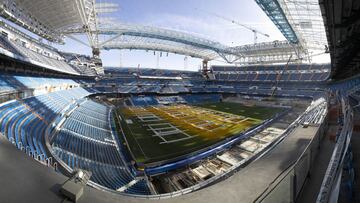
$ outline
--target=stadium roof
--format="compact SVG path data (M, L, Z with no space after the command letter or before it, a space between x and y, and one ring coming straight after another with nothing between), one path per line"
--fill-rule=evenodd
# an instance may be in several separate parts
M298 38L295 32L289 22L287 18L278 1L276 0L255 0L256 2L263 10L278 28L287 40L293 43L297 43L298 42Z
M325 21L329 44L332 62L332 77L335 79L342 79L353 76L360 73L360 1L356 0L320 0L320 3Z
M277 58L281 62L286 62L291 54L295 57L292 58L295 60L304 58L304 51L298 46L285 41L278 41L231 47L212 40L189 33L167 29L141 25L119 23L105 24L100 23L98 31L99 35L108 35L107 39L99 43L99 49L135 49L152 50L176 53L204 59L205 60L212 60L220 57L229 63L240 62L245 64L252 63L266 63L273 62L273 57Z
M96 12L107 12L113 8L114 4L103 4L99 6L95 4L95 0L38 0L34 1L22 0L0 0L0 15L5 18L52 42L63 42L63 34L69 29L78 29L85 28L86 30L91 29L96 29Z
M300 41L303 45L309 49L316 49L325 50L328 44L325 29L324 23L321 12L318 0L278 0L289 21L296 33Z
M219 57L222 53L224 60L230 60L225 55L241 56L239 53L229 47L218 42L214 41L192 34L184 32L167 29L141 25L117 23L112 25L106 24L101 24L98 30L99 34L111 36L109 39L99 43L99 48L106 49L138 49L153 50L177 53L196 57L205 59L206 60L211 60Z
M288 40L293 43L300 43L304 48L309 49L325 51L328 44L323 20L318 0L255 0L259 5L269 17Z
M148 26L113 22L107 18L102 18L98 14L112 12L117 10L118 5L113 3L96 3L96 0L39 0L35 1L17 0L0 0L0 15L13 22L52 42L62 43L65 35L70 37L74 34L87 34L90 48L109 49L137 49L170 52L210 60L220 58L229 63L239 62L239 64L268 63L277 62L275 63L287 62L291 54L293 61L305 60L310 46L323 49L326 42L326 38L320 14L319 6L313 5L316 0L302 0L280 1L276 4L271 3L261 8L265 9L277 8L277 12L266 12L273 21L283 33L290 43L281 42L282 46L278 46L278 42L261 43L251 46L230 47L215 41L190 33ZM105 40L99 41L99 35L105 36Z

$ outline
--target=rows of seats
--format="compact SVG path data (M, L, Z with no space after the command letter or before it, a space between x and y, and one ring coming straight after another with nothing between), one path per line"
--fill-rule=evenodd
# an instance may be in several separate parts
M15 126L17 121L24 119L29 120L34 120L36 116L32 116L31 112L30 112L18 101L13 101L15 102L11 102L4 104L2 104L0 108L0 122L1 126L0 130L2 133L4 135L10 140L14 141L14 138L17 142L18 146L22 147L21 146L20 141L20 136L23 141L23 143L29 142L29 146L31 147L32 151L35 151L35 145L31 143L33 142L32 138L23 134L19 135L19 133L13 134L19 129L14 130ZM38 152L40 152L40 148L37 148ZM38 128L42 128L39 125Z
M68 85L69 86L77 86L80 84L75 81L71 79L57 78L38 77L19 76L13 76L13 77L26 87L34 89L38 87L46 85L49 86L58 86L64 84Z
M41 54L31 50L16 43L17 42L12 42L12 44L16 50L17 49L24 57L25 55L28 59L36 61L42 64L48 66L46 67L55 70L72 74L78 74L71 66L64 61L63 60L59 60L45 56Z
M210 94L192 95L188 94L190 95L168 96L161 96L157 97L153 96L133 96L131 99L132 104L135 106L141 106L158 105L159 103L163 104L184 103L191 103L189 104L198 103L212 103L219 102L221 98L220 94Z
M92 114L92 112L88 111L79 111L81 110L73 112L72 117L72 119L79 121L83 123L86 123L90 125L95 126L99 128L106 129L107 127L106 116L104 116L100 114L95 114L97 115Z
M126 164L117 148L112 136L108 121L109 107L89 100L82 99L91 93L82 88L75 88L75 89L60 91L28 98L27 99L11 101L0 105L0 132L18 147L26 149L27 152L38 156L42 160L46 160L48 156L44 143L44 138L45 132L51 122L55 120L65 108L76 101L80 102L80 106L65 120L61 129L56 135L52 144L54 153L69 166L73 168L77 167L92 171L93 175L91 179L94 182L110 189L116 190L125 186L135 179L134 175L128 170ZM150 194L149 189L146 184L135 184L124 191L133 194Z
M90 56L79 54L62 52L58 52L65 60L67 63L71 65L73 69L80 73L81 75L92 76L96 76L96 70L87 66L92 65L93 65L93 62Z
M330 64L290 64L286 66L285 64L281 64L277 65L259 65L239 66L228 66L230 65L225 66L219 65L215 65L211 66L212 70L215 71L225 71L223 72L232 71L273 71L286 69L287 70L297 70L295 71L306 70L310 71L313 70L317 70L330 69Z
M155 79L157 80L151 79L139 79L128 77L119 77L115 78L105 78L100 81L98 81L98 84L119 84L127 86L135 86L133 85L142 86L156 86L160 85L175 86L184 86L191 85L191 83L188 79L178 80L167 80Z
M295 72L278 73L260 72L256 73L250 72L252 73L246 72L238 73L216 72L215 74L215 78L219 80L230 81L272 81L276 80L283 81L323 81L327 79L330 73L331 72L311 72L307 73Z
M21 60L29 62L50 69L62 72L79 75L77 74L80 74L76 71L75 71L73 67L68 64L63 60L59 60L54 58L49 57L25 47L20 43L15 41L10 40L6 37L2 36L0 36L0 47L4 49L2 50L0 50L1 53L17 59L17 60ZM48 49L47 48L47 52L50 52L55 54L55 52ZM9 54L3 51L3 50L5 50L11 53ZM59 58L61 56L57 54L56 54Z
M130 187L125 190L126 193L133 194L141 194L150 195L151 193L149 189L145 180L141 180L137 182L137 183Z
M72 117L78 114L81 114L83 116L89 117L89 119L95 119L98 121L107 122L108 115L107 113L109 112L103 113L98 113L100 112L94 109L88 108L82 105L79 107L78 107L72 116ZM88 120L87 118L86 123L90 123L90 120ZM105 110L108 111L108 109Z
M322 91L311 90L295 89L283 89L274 91L273 89L258 89L240 88L236 88L235 92L240 93L246 95L251 95L268 96L272 96L272 95L288 97L302 97L311 98L322 93Z
M41 155L41 159L46 159L47 154L44 148L43 139L46 129L51 122L60 114L62 110L74 100L89 95L89 92L81 88L76 88L74 89L61 91L20 100L15 100L4 103L0 105L0 132L5 136L19 148L24 148L29 153Z
M71 132L82 135L84 134L87 135L97 135L102 139L100 140L104 140L107 138L111 138L109 135L109 130L93 125L70 118L68 119L67 119L63 126L64 128L65 129Z
M35 76L15 75L10 74L0 73L0 92L14 91L30 89L35 89L46 86L50 87L51 86L79 86L79 83L74 80L70 79L58 78L52 78Z
M135 179L134 175L130 171L117 146L117 142L113 137L108 118L110 111L109 107L91 100L86 100L80 103L78 107L70 114L52 140L52 152L70 168L80 168L91 171L92 175L90 180L97 184L112 190L117 190L127 185ZM129 193L134 192L137 194L149 194L149 189L146 184L133 185L129 189Z
M198 93L205 92L206 91L204 87L198 86L193 86L195 87L191 87L191 89L190 89L192 93Z
M175 70L161 69L141 68L141 69L137 68L121 67L122 68L116 67L117 68L110 67L106 67L105 69L105 73L115 75L131 75L146 76L150 76L157 77L155 76L162 77L176 77L189 78L187 77L194 78L202 78L202 76L200 72L186 71Z
M221 95L217 94L209 94L203 95L204 94L200 95L184 95L182 96L184 100L188 103L192 104L201 103L212 103L219 102L221 98Z
M321 124L323 121L327 112L327 104L324 98L320 98L316 100L312 102L313 103L309 106L309 110L307 114L302 118L302 122L304 123L313 124Z
M169 87L171 90L171 92L179 93L184 92L189 92L188 88L187 88L183 86L169 86Z
M276 80L283 81L324 81L329 77L330 73L330 64L311 64L309 65L304 64L300 65L288 65L290 66L282 65L256 66L243 66L239 67L233 66L211 66L216 79L226 81L272 81Z
M0 48L1 48L14 54L21 56L21 54L22 53L18 52L18 50L14 48L10 42L4 37L0 37Z
M146 91L150 93L157 93L161 92L161 90L162 88L158 86L152 86L148 87L145 87L147 88L143 90Z
M108 188L115 190L129 183L133 178L126 170L122 165L118 166L95 161L94 160L82 157L73 153L70 153L62 149L53 146L53 150L56 155L66 163L69 167L74 168L79 168L90 171L92 172L91 181Z
M157 105L158 103L158 102L154 97L148 96L135 96L131 98L132 104L135 106L142 106Z
M70 133L82 135L86 135L94 139L102 141L106 141L106 139L111 140L112 138L109 125L107 121L108 117L109 109L105 106L97 103L90 100L86 100L81 104L79 108L67 118L62 127L62 130Z
M4 93L5 92L9 92L16 91L16 90L18 86L17 86L15 82L13 85L13 83L9 81L4 79L2 75L0 75L0 92Z
M231 93L252 94L267 95L271 95L273 91L273 83L256 84L252 83L243 84L239 83L232 83L234 84L225 83L225 85L203 85L199 84L189 87L184 87L174 88L172 85L171 89L168 87L149 86L145 87L130 86L112 87L96 87L99 91L106 92L114 92L127 94L130 93L134 94L155 93L167 94L186 93ZM306 86L307 85L291 84L286 83L278 85L279 90L276 92L278 96L308 96L312 97L315 91L318 86L314 85ZM135 105L139 105L141 106L148 105L143 101L135 101ZM155 92L151 91L153 90L158 90Z
M319 67L315 70L320 73L316 73L314 77L314 73L307 73L291 74L285 73L281 75L271 74L267 72L268 76L262 78L263 74L259 74L257 78L254 73L251 78L244 77L240 80L236 77L233 81L228 78L233 76L227 71L223 71L214 74L219 74L226 75L226 78L219 80L213 80L195 79L191 78L179 80L161 80L139 79L128 77L107 78L97 82L97 88L101 88L102 91L109 92L116 92L128 94L129 93L135 94L150 93L166 94L189 93L210 93L214 92L219 93L243 93L243 89L248 89L252 86L257 86L257 89L266 89L263 91L267 91L273 87L277 78L283 81L276 86L289 89L293 88L297 89L299 87L303 88L314 89L324 84L325 83L315 83L323 80L327 78L329 73L328 70ZM284 92L285 96L292 95L292 92ZM239 77L246 76L239 73ZM259 94L261 94L263 90L259 90ZM284 82L287 81L293 81L289 83ZM303 75L301 79L299 74ZM286 80L282 80L282 78L286 78ZM284 91L280 91L277 93L281 93ZM316 76L323 75L320 77Z
M279 69L271 70L273 69L263 71L246 69L246 67L241 67L241 71L232 71L231 67L221 68L220 69L215 66L213 71L215 75L216 79L220 80L235 81L272 81L278 79L285 81L322 81L326 79L329 75L330 69L326 66L312 67L311 69L307 68L299 70L289 70L283 71L283 69ZM152 86L161 85L165 84L171 86L187 86L191 85L191 80L202 80L203 78L195 76L193 77L183 77L183 80L170 80L163 81L160 79L155 80L153 79L138 79L130 73L119 68L123 75L117 75L119 77L105 78L99 82L105 84L107 83L127 85L130 86L134 85L143 86Z
M160 104L167 104L182 103L186 103L186 101L182 98L184 97L178 96L160 96L156 98Z
M56 147L68 152L72 153L81 157L96 161L102 163L116 165L123 165L119 154L116 148L113 144L98 142L101 141L93 138L96 137L96 134L90 135L84 135L72 133L71 131L65 129L61 129L57 134L54 139L53 143L53 147ZM91 137L93 139L87 139Z

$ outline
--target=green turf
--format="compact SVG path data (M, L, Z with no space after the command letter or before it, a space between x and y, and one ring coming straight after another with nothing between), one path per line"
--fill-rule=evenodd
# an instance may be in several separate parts
M280 108L253 106L245 106L241 104L237 103L223 102L219 103L213 103L199 104L195 106L197 106L215 110L234 114L257 119L264 120L272 117L277 113L281 113L284 109Z
M188 154L212 145L224 139L225 138L213 139L208 139L200 137L195 137L185 140L172 143L160 144L163 140L157 137L152 136L152 132L139 120L134 118L125 118L121 108L117 111L121 118L120 124L129 145L128 149L130 150L132 155L136 162L145 164L175 158L182 155ZM216 110L254 118L261 120L270 118L276 114L276 113L281 111L281 109L268 108L262 107L249 107L234 103L215 103L211 104L196 105L202 107ZM131 124L126 123L125 119L131 119L133 123ZM158 123L161 121L155 121L151 123ZM171 140L175 138L170 138L167 140Z

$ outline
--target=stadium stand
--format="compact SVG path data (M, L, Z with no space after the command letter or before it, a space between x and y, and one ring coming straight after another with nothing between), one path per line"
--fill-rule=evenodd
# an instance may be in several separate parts
M221 100L221 95L217 94L201 94L199 95L191 95L171 96L160 96L156 97L146 96L133 96L131 99L131 103L135 106L148 106L162 104L169 104L186 103L190 104L205 103L213 103L220 102Z
M1 47L7 49L0 49L0 52L5 55L15 59L30 63L53 70L66 73L75 74L79 74L69 65L64 61L46 56L35 51L29 49L24 46L26 45L20 45L19 42L13 42L10 40L4 38L1 40L2 44L7 44ZM0 36L1 39L3 37L1 36Z
M175 103L186 104L216 103L223 100L223 95L231 95L235 94L250 97L272 97L276 88L276 98L292 98L297 97L314 100L310 106L297 122L308 125L321 125L326 115L326 99L322 98L324 91L318 88L324 86L322 77L309 76L307 80L302 80L303 76L295 77L293 73L282 73L282 78L288 78L277 85L266 78L280 78L278 73L254 74L249 72L245 78L240 74L235 81L222 81L221 77L210 80L197 76L201 73L188 73L160 71L155 73L144 71L141 77L125 68L97 80L80 78L76 79L66 79L59 77L33 76L8 73L1 75L0 79L3 92L33 90L28 94L21 97L10 98L0 106L0 118L1 132L12 143L41 162L48 163L51 157L57 163L57 167L70 173L79 168L93 172L88 185L98 189L130 195L157 198L165 193L170 193L174 195L184 194L213 183L233 173L237 168L260 155L275 143L290 133L292 128L282 127L291 125L282 121L269 120L254 131L241 138L241 142L233 147L231 142L222 143L218 147L179 161L163 166L155 166L146 168L144 173L153 176L152 183L131 164L131 159L122 142L115 134L111 116L112 107L102 102L87 98L94 94L102 95L106 93L126 94L130 105L140 106L166 105ZM170 182L171 187L164 189L164 184L154 184L158 181ZM341 84L341 88L346 88L356 83L352 81L347 84ZM202 177L207 176L206 181L190 177ZM50 149L46 144L47 135L50 141ZM294 115L289 121L298 118ZM242 81L237 79L240 77L245 79ZM204 169L209 172L205 174ZM167 175L157 175L167 173Z
M85 100L68 116L63 124L59 126L60 130L53 136L52 146L53 154L69 167L72 169L77 168L81 168L92 172L91 180L99 185L116 191L140 194L150 194L150 191L145 181L136 179L127 167L126 161L122 159L116 142L111 131L108 118L109 118L110 108L106 106L90 100Z
M96 76L97 74L96 70L95 69L95 65L92 59L88 56L83 55L79 54L71 53L59 52L59 53L63 58L64 56L65 61L70 65L78 72L82 75L91 76Z
M87 80L81 79L55 78L49 77L31 76L23 74L18 74L2 73L0 76L0 101L3 102L17 98L20 99L47 93L71 88L78 87L86 81L90 82L92 80L86 79Z
M220 79L210 80L206 80L203 78L197 76L200 72L191 72L195 77L185 77L181 79L175 78L169 78L165 80L162 78L140 78L133 74L134 69L125 68L118 71L116 76L110 72L106 72L112 76L102 78L95 84L95 88L100 88L106 92L137 93L139 94L148 92L149 93L167 94L190 93L237 93L255 95L272 96L276 84L272 81L256 81L252 80L249 84L244 76L244 81L238 80L232 82L219 80ZM296 81L281 81L277 85L277 89L276 94L279 96L290 97L288 96L307 97L312 97L318 94L317 90L326 84L318 80L319 84L316 83L317 80L312 80L306 81L298 80ZM328 75L328 72L322 72L322 74ZM318 66L320 71L322 66Z
M162 77L157 79L166 78L173 78L178 77L183 78L202 79L203 77L199 72L189 71L169 70L165 69L161 69L141 68L133 68L129 67L129 68L125 67L121 68L122 69L111 67L105 67L105 72L106 74L110 74L114 77L122 76L123 75L128 76L128 75L132 76L136 76L139 77L143 76Z
M72 100L86 96L90 93L81 88L75 88L70 90L65 90L19 100L14 100L1 104L1 116L0 121L1 127L1 131L11 142L15 143L18 148L23 150L37 158L39 156L41 160L47 159L48 154L44 148L43 142L43 136L45 135L45 131L49 124L56 116L64 110L66 106L70 104Z
M275 80L293 82L304 82L325 81L329 77L330 73L330 64L322 64L318 65L312 64L310 65L287 65L269 66L247 66L243 67L223 66L212 66L212 70L217 80L230 81L267 81L272 82Z
M355 62L343 51L331 54L336 66L334 71L331 64L296 64L292 62L280 65L255 65L235 66L215 65L207 69L207 59L203 61L204 69L200 71L161 70L152 68L106 67L103 75L101 61L96 54L99 50L93 49L94 57L73 53L61 52L10 25L8 21L24 26L38 21L24 15L13 17L2 4L0 15L9 17L6 21L0 21L0 145L5 138L16 147L44 165L53 167L57 174L45 179L54 185L49 191L56 191L60 182L53 183L52 177L70 177L78 168L91 172L90 181L86 184L98 190L122 195L116 196L97 192L85 194L84 202L100 202L102 195L121 201L141 202L145 199L158 200L178 196L182 197L163 200L171 202L187 202L189 196L204 202L231 202L240 201L239 196L251 202L297 202L301 197L307 199L306 186L317 192L317 202L328 202L339 188L339 199L354 203L353 194L356 176L353 165L353 151L349 143L354 129L354 112L358 112L360 97L360 79L356 77L337 82L329 80L331 73L339 74L341 66L348 67ZM313 172L317 170L318 154L326 143L331 140L331 150L319 176ZM167 33L150 34L152 38L170 39L179 44L186 41L188 47L196 45L196 37L189 35L189 41L172 36ZM65 33L50 33L41 26L33 25L38 35L48 40L60 42ZM203 45L208 40L202 39L198 43L219 54L225 50L225 56L240 47L219 48L220 44ZM143 151L155 139L161 140L149 150L165 146L166 150L154 153L154 161ZM338 47L345 50L356 50L358 43L353 44L346 41L346 45ZM341 38L341 32L329 32L330 41ZM6 0L12 10L21 5ZM37 174L23 167L21 174ZM345 73L333 78L342 78L352 73L348 69ZM29 175L27 181L33 183L38 177ZM321 5L326 12L330 10L325 0ZM344 22L348 25L357 18L352 17ZM230 177L236 175L235 179L216 184ZM219 110L216 105L230 102ZM348 26L336 25L334 29L343 29ZM134 130L145 131L145 137L139 134ZM131 34L147 38L137 31ZM176 156L167 158L173 149ZM201 143L201 148L193 147L197 142ZM183 155L180 147L188 147ZM131 147L134 143L138 145L135 151ZM335 40L334 44L342 44L341 40ZM355 11L358 5L354 4L351 8ZM177 142L186 144L180 145L170 145ZM137 149L140 156L133 155ZM54 0L49 7L58 3ZM19 181L14 178L9 183ZM230 107L240 105L239 109ZM80 28L89 28L81 24ZM352 28L343 33L352 32ZM255 108L263 110L253 112ZM335 135L326 137L326 133ZM7 186L2 189L7 193ZM131 141L127 135L132 135Z
M157 100L153 97L148 97L150 96L144 97L144 96L142 97L133 97L132 96L131 101L134 106L143 106L156 105L158 104Z
M87 61L82 62L84 63L70 63L70 60L66 60L58 50L50 46L44 44L8 24L3 21L0 21L0 53L11 58L21 61L33 64L38 66L59 72L64 73L76 75L85 75L92 76L96 75L96 71L94 71L90 65L84 65ZM82 59L86 59L86 57L82 57Z

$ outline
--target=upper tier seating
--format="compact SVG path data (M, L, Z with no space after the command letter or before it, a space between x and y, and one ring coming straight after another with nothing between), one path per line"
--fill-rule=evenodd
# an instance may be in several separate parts
M79 82L76 81L71 79L57 78L52 78L35 76L15 75L0 73L0 93L3 92L20 90L35 89L42 87L59 86L63 85L68 86L79 86Z
M11 75L7 73L0 73L0 103L8 101L14 99L21 99L46 93L56 91L63 89L78 87L86 81L81 81L77 80L60 78L51 78L35 76L28 76L17 74L19 75ZM90 82L92 80L87 80Z
M231 81L272 81L276 80L283 81L302 82L311 81L324 81L329 77L330 73L330 65L328 64L314 65L316 64L309 65L304 64L300 65L288 65L290 66L283 65L261 66L244 66L240 67L230 66L211 66L216 79L218 80Z
M88 95L105 91L116 92L121 89L128 92L147 93L162 91L166 88L171 88L167 92L196 91L204 93L200 95L183 94L175 96L170 96L158 99L162 96L132 96L132 103L136 105L155 105L159 103L193 103L218 102L222 99L220 94L206 94L206 92L217 93L225 92L229 93L233 92L256 95L271 95L273 83L261 82L256 83L212 81L187 79L179 80L118 79L115 87L103 86L95 91L91 88L75 88L11 101L0 104L0 133L5 136L19 148L23 148L29 153L35 154L43 160L49 157L44 141L45 132L51 132L51 152L66 169L82 168L92 172L91 183L97 186L131 194L152 194L146 180L136 177L125 154L123 147L113 127L111 110L109 106L84 98ZM54 85L61 83L78 84L87 82L73 80L5 75L0 75L0 85L9 89L36 88L45 84ZM284 83L279 85L276 95L283 96L301 96L312 97L319 93L315 90L315 83L307 83L299 88L299 83ZM313 115L306 117L305 121L318 123L324 110L313 110ZM59 126L51 125L55 120Z
M32 50L22 45L18 42L13 41L8 39L3 36L0 36L0 54L4 54L10 57L17 58L15 59L20 60L32 63L32 64L47 68L53 70L66 73L78 75L80 74L76 71L75 71L73 67L66 63L64 60L52 58L53 57L46 56L42 54ZM51 52L55 55L57 55L60 59L60 55L53 51L47 49L47 52Z
M94 65L94 64L90 56L83 55L79 54L62 52L59 52L60 55L64 58L67 63L71 65L73 69L74 69L82 75L91 76L96 76L97 74L95 69L91 68L89 68L88 64Z
M105 67L105 73L107 74L111 74L114 76L126 75L127 76L135 76L135 75L139 76L143 76L164 77L173 77L192 78L202 78L202 76L200 72L187 71L171 70L161 69L141 68L133 68L121 67L119 68Z
M14 47L9 41L8 39L2 36L0 36L0 47L14 54L20 56L24 56L15 48Z
M119 78L116 83L109 86L106 79L101 81L95 89L104 92L131 93L135 94L154 93L166 94L187 93L237 93L248 94L271 95L273 91L272 89L275 84L274 82L251 83L249 82L241 82L213 81L187 80L186 86L182 85L169 85L168 81L164 84L159 81L148 81L148 80L128 82L128 80L123 80ZM300 83L300 80L296 83L279 83L277 86L282 89L275 92L280 96L312 96L316 93L315 89L320 86L319 84L307 82ZM288 91L289 88L293 91Z

